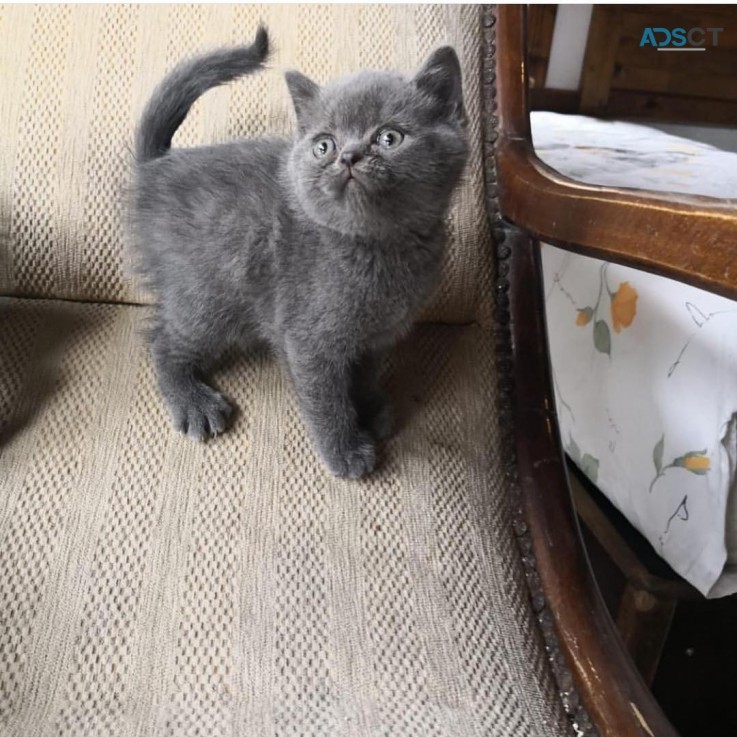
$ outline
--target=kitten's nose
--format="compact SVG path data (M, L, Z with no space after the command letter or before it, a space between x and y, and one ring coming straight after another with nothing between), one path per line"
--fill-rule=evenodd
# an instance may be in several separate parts
M364 156L360 150L351 148L343 150L340 155L340 161L344 164L350 166L354 164Z

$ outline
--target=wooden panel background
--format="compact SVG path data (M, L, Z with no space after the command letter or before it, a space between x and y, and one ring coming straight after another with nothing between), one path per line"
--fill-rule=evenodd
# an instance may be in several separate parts
M601 117L626 117L699 124L737 125L737 5L594 5L579 91L573 92L545 89L538 83L531 87L531 108L591 114ZM704 52L659 52L651 46L639 47L643 31L646 27L723 28L716 48L708 43ZM552 39L551 6L530 6L529 50L531 55L531 69L546 69ZM547 48L548 58L542 58Z
M557 13L557 4L542 4L533 6L535 11L528 14L528 44L527 53L529 84L531 89L541 89L545 88L545 83L550 55L554 26Z

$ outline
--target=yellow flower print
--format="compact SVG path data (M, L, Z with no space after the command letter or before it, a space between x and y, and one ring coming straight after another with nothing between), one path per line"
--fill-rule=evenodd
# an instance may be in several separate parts
M708 456L703 456L699 455L697 456L693 456L684 460L684 467L692 471L700 470L703 471L708 471L710 468L710 460Z
M637 304L638 294L636 290L630 286L629 282L623 282L611 299L611 307L612 325L615 332L620 333L622 328L629 327L633 321L637 311L636 302Z
M696 474L701 475L705 474L711 469L711 462L709 457L703 452L696 452L694 451L674 460L674 465L682 467Z
M576 308L575 324L580 328L592 324L592 336L595 349L611 358L612 342L612 330L618 334L622 329L630 326L636 316L638 293L628 282L621 282L616 292L612 292L609 288L607 278L608 263L602 263L599 272L599 288L596 301L593 305L582 308ZM599 310L605 311L602 301L605 294L610 298L611 328L603 314ZM575 303L572 297L568 294L570 300Z
M667 470L673 468L682 468L696 475L706 475L711 469L711 461L705 449L700 451L690 451L681 456L674 458L668 465L663 465L663 459L665 440L665 435L663 434L653 450L653 460L656 471L656 474L649 487L649 491L652 492L654 486Z

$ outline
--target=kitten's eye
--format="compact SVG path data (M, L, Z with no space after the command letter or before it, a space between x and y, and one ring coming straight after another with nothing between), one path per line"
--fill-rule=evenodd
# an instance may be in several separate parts
M376 141L379 146L386 149L390 149L397 148L402 142L404 138L404 134L398 130L390 128L385 128L379 132Z
M336 144L334 140L331 136L323 136L315 141L312 148L313 155L317 158L322 158L336 151Z

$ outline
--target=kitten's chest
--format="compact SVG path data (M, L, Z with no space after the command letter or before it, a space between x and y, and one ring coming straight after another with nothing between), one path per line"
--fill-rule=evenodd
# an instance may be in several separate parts
M351 315L357 329L367 332L395 332L402 329L411 322L419 306L425 302L436 286L439 276L442 253L440 247L430 248L425 245L412 248L403 243L401 248L386 247L375 252L361 253L343 271L340 285L341 297L339 302L346 306L346 312Z
M283 309L278 310L278 322L286 321L282 329L289 329L289 325L318 338L323 335L326 341L363 347L370 343L376 346L389 345L410 327L419 308L429 297L438 282L442 258L442 240L414 242L408 240L398 243L347 243L307 238L303 241L301 250L291 250L288 258L281 258L280 299Z

